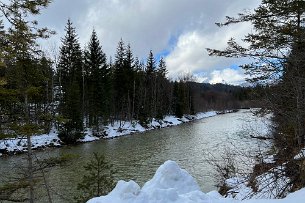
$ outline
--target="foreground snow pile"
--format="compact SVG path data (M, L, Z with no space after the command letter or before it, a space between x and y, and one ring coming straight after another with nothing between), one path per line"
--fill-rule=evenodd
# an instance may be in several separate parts
M123 181L119 181L114 189L108 195L91 199L86 203L301 203L305 202L305 188L289 195L284 199L277 200L273 199L245 200L243 201L230 198L223 198L220 194L215 191L208 193L204 193L200 191L200 188L197 183L189 173L183 169L181 169L175 161L167 161L162 165L161 165L152 179L145 184L142 188L132 180L128 182Z
M114 189L109 195L102 197L95 198L87 202L94 203L117 203L121 202L128 203L150 203L157 202L161 203L172 202L191 202L191 200L197 202L202 202L208 200L209 196L201 192L199 186L190 174L184 170L179 167L176 162L171 161L167 161L162 165L159 168L153 178L144 185L141 189L139 185L133 181L126 182L124 181L119 181L117 185Z

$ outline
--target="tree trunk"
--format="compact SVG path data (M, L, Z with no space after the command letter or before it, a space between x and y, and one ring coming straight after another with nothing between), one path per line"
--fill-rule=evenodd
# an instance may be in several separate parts
M33 162L32 158L31 137L30 135L27 135L27 141L28 157L28 173L29 189L29 201L30 203L34 203L34 188L33 171Z

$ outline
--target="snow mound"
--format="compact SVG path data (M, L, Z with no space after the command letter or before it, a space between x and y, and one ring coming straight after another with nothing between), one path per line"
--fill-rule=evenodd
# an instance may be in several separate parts
M139 185L132 180L128 182L123 181L119 181L114 189L108 195L94 198L88 201L87 203L304 203L305 192L305 188L290 194L285 199L261 199L239 200L231 198L225 198L215 191L210 192L206 194L200 191L200 189L195 179L186 171L180 168L176 162L172 161L167 161L157 169L156 173L152 179L144 184L141 190Z
M195 179L186 171L185 170L180 168L176 162L172 161L166 161L165 163L158 168L153 178L149 181L143 186L142 190L149 191L153 190L155 188L163 189L165 190L170 188L174 188L179 194L184 194L193 191L200 190L200 188L197 183Z
M167 161L162 165L160 166L153 178L149 181L141 189L136 182L132 181L127 182L123 181L119 181L113 191L106 196L94 198L88 201L88 203L169 203L173 202L178 203L205 202L209 202L210 197L202 192L194 178L187 172L179 167L177 163L173 161Z

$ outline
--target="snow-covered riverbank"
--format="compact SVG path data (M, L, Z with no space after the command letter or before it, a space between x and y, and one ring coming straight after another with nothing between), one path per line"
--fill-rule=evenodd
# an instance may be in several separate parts
M79 142L89 142L101 139L109 139L122 136L140 132L144 132L150 130L174 126L184 123L205 118L210 117L217 115L217 111L208 111L210 112L198 113L195 115L186 115L182 118L178 118L174 116L166 116L163 120L159 120L153 119L151 123L146 127L141 126L138 121L130 122L121 122L117 121L112 125L110 124L104 127L102 131L105 136L99 137L94 136L91 129L86 129L84 132L85 135L84 138L79 140ZM0 140L0 156L3 154L16 154L21 153L27 151L27 142L26 137L20 137L16 138L11 138ZM58 136L57 130L52 129L49 134L37 135L31 137L32 145L32 149L36 149L48 147L59 147L63 144ZM232 111L227 111L228 113Z
M222 197L218 192L214 191L207 193L203 193L194 178L186 171L180 168L176 162L172 161L167 161L159 167L152 179L145 183L141 189L138 184L131 180L127 182L120 180L114 189L107 196L97 197L90 200L86 203L303 203L305 200L305 188L290 194L285 199L261 199L239 200Z

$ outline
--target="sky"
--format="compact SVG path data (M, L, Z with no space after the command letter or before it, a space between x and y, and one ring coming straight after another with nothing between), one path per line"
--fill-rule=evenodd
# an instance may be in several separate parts
M64 28L69 17L76 28L80 43L83 47L87 44L90 38L92 30L95 28L104 51L108 57L114 56L118 42L122 38L125 43L130 43L133 51L134 55L145 61L151 49L157 58L163 56L167 64L167 68L169 72L168 77L172 78L176 78L186 73L190 73L196 76L198 82L206 82L215 83L219 82L231 84L240 84L244 82L245 76L243 71L238 65L248 62L244 59L230 59L219 57L209 57L206 48L211 48L222 49L226 47L226 42L232 37L239 39L246 34L252 31L251 25L246 23L220 28L215 25L216 22L223 22L226 16L235 16L239 13L245 10L252 10L260 4L261 0L54 0L47 9L42 11L42 13L39 17L39 22L41 26L46 26L56 31L58 33L47 41L47 49L51 49L60 46L60 39L65 33Z

